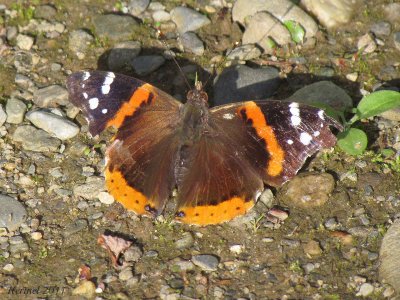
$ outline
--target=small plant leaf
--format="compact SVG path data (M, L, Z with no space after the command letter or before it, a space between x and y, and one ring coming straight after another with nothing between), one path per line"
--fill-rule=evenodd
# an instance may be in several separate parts
M275 49L277 47L277 43L271 38L268 37L265 42L267 47L269 47L271 49Z
M358 155L362 154L365 150L367 146L368 142L368 140L367 136L365 132L359 129L355 128L351 128L347 130L338 134L337 136L338 140L337 143L340 148L347 153L351 155Z
M294 21L290 20L284 22L285 27L286 27L291 35L292 40L296 43L301 43L304 39L305 35L305 31L303 27L298 23Z
M384 91L380 91L374 92L362 98L357 107L356 115L361 119L367 118L378 115L390 109L400 106L400 93L395 91L386 90Z

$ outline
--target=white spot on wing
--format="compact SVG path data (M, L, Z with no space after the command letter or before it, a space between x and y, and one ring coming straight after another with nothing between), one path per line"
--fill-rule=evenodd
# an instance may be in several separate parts
M291 123L293 126L297 126L300 125L301 121L301 118L298 116L292 115L291 119Z
M102 88L102 94L108 94L110 90L110 87L115 78L115 74L111 72L108 72L105 78L101 90Z
M299 104L294 102L289 105L290 109L289 109L292 116L291 117L291 123L293 126L297 126L300 125L301 122Z
M320 131L316 131L313 133L314 137L316 137L320 135Z
M105 95L109 93L110 89L110 85L103 85L101 89L102 89L102 94L106 94Z
M102 113L105 114L109 111L106 109L102 109Z
M306 145L310 144L311 140L312 140L312 136L308 133L306 132L302 132L300 135L300 140L303 145Z
M86 71L86 72L83 73L83 75L82 80L85 81L90 78L90 73Z
M88 94L85 92L84 91L83 96L86 100L88 98Z
M95 109L98 107L99 103L99 99L97 98L93 98L89 99L89 105L90 109L94 110Z
M318 113L319 118L323 120L325 119L324 112L323 110L319 110Z
M226 113L223 115L223 119L225 119L230 120L234 118L234 115L231 113Z
M293 140L289 139L288 138L287 142L290 146L291 145L293 144Z

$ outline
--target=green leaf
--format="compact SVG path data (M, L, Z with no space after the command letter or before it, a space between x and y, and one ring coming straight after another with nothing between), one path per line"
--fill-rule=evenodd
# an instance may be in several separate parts
M277 46L276 42L271 38L268 37L265 42L267 47L269 47L271 49L275 49Z
M365 150L367 146L368 142L368 140L367 136L365 132L359 129L355 128L351 128L347 130L338 134L337 136L338 140L337 143L340 148L347 153L351 155L358 155L362 154Z
M400 93L395 91L384 90L386 91L380 91L374 92L362 98L357 107L356 115L361 119L367 118L378 115L386 111L396 107L400 105Z
M292 40L296 43L301 43L304 39L305 35L305 31L303 27L298 23L294 21L290 20L288 20L283 23L288 30L291 35Z

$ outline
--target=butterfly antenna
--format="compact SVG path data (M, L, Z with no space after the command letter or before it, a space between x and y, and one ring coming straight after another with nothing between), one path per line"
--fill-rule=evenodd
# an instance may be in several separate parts
M178 69L184 80L189 90L193 89L192 88L187 79L187 78L179 64L174 55L174 53L172 53L171 56L174 62L178 68ZM168 51L172 52L172 51L167 43L162 39L166 37L165 36L159 29L156 29L159 37L161 39L159 39L163 44Z
M216 74L216 70L220 68L227 60L227 56L226 56L217 64L213 64L213 70L209 77L207 79L205 83L204 84L203 88L205 89L207 85L210 81L211 78Z

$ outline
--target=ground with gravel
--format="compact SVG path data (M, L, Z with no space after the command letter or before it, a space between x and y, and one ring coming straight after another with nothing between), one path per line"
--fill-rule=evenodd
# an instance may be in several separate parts
M130 75L152 84L181 100L185 99L186 83L170 56L174 56L191 84L197 74L204 83L212 75L206 88L212 105L229 103L233 101L273 98L311 103L318 101L349 112L365 94L381 89L400 90L400 4L389 1L293 1L197 1L57 1L16 1L4 0L0 8L0 299L11 299L191 299L353 299L357 297L369 299L394 299L400 288L387 271L387 266L397 268L397 256L386 250L380 254L382 240L393 223L388 239L400 235L398 223L400 200L400 109L393 109L380 116L359 122L355 126L365 130L369 138L368 151L359 156L352 156L336 148L326 149L308 160L296 178L279 188L265 190L254 208L245 216L217 226L198 227L174 223L171 207L167 205L166 213L155 220L139 217L123 209L105 189L103 169L106 148L112 135L112 129L95 137L89 136L87 123L78 109L68 101L66 78L75 71L90 69L109 70ZM304 38L296 43L284 21L296 21L304 30Z

